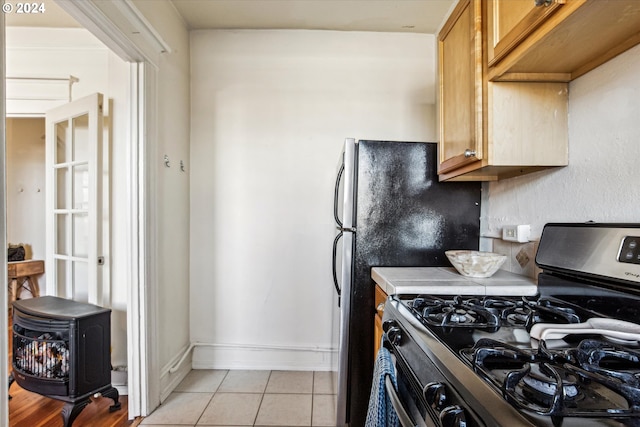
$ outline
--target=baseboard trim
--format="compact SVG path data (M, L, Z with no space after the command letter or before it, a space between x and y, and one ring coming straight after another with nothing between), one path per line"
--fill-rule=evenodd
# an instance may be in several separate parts
M181 353L176 356L171 362L171 363L164 367L161 372L160 383L160 403L164 402L172 392L188 374L191 369L190 363L184 363L172 370L171 368L180 358L180 354L184 353L186 357L190 347L183 349Z
M338 349L329 348L247 345L221 344L194 344L192 363L192 369L234 369L257 370L292 370L325 371L337 370L338 358Z

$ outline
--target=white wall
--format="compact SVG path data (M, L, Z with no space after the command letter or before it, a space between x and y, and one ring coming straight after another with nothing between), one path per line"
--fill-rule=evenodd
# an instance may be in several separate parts
M570 83L569 102L569 166L560 169L545 171L507 180L485 184L483 194L481 223L483 235L493 237L500 235L503 224L532 224L532 239L538 239L546 222L583 222L591 220L599 222L639 222L640 176L638 161L640 154L640 48L639 45Z
M129 136L130 122L130 89L129 64L107 50L106 62L108 81L108 88L104 94L109 103L105 111L106 118L111 122L109 146L104 143L110 158L109 164L104 166L103 170L109 168L108 193L110 207L109 211L104 213L103 221L109 221L110 235L103 238L109 238L110 247L109 252L110 263L109 276L112 314L111 319L112 333L121 344L118 348L112 347L112 365L116 367L127 365L127 320L129 280L130 275L128 270L129 262L127 252L121 249L127 247L129 241L127 234L130 219L127 215L130 211L128 193L129 184L123 171L130 156L131 140Z
M7 184L6 198L7 202L7 241L12 244L24 244L26 251L26 259L37 259L44 260L46 255L45 236L45 171L44 167L45 155L45 143L43 137L45 133L45 123L43 118L8 118L6 124L6 150L7 168L6 172ZM42 276L38 281L39 286L42 290L46 290L46 280Z
M332 330L332 316L336 310L331 271L331 248L334 232L332 203L335 170L344 138L435 141L435 41L433 35L313 31L196 31L191 33L191 131L191 340L217 345L196 348L193 359L194 368L221 367L279 369L329 369L337 338Z
M7 115L14 117L22 115L31 116L35 113L41 113L56 106L68 102L68 82L62 81L20 80L26 78L68 78L71 74L80 80L72 86L72 98L76 99L104 89L108 80L108 49L85 29L13 27L8 27L7 32Z

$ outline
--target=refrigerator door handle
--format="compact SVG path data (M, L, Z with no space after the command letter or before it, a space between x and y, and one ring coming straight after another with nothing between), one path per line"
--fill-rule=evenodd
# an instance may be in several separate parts
M333 254L332 267L334 284L338 297L338 306L340 306L341 294L341 290L338 281L336 267L337 249L338 243L340 239L343 235L342 231L334 238L333 249Z
M338 209L339 207L339 200L340 192L339 190L340 184L345 167L344 162L343 162L338 172L335 185L334 194L334 219L340 228L344 225L339 217Z

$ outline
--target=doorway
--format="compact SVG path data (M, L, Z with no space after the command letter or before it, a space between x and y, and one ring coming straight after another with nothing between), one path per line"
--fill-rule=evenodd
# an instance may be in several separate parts
M36 277L42 295L54 295L111 308L111 361L114 368L114 385L122 395L127 395L128 346L127 319L129 282L126 250L110 256L109 242L126 248L128 234L121 231L126 225L129 200L116 197L125 194L126 176L113 177L110 168L114 164L124 171L129 148L130 64L117 57L84 29L7 28L7 68L6 155L7 240L11 244L21 244L26 248L26 260L46 260L45 273ZM89 156L102 159L99 175L91 172L97 169L85 159L88 145L80 146L79 141L88 128L81 119L88 116L68 112L74 117L64 129L46 129L44 115L52 111L66 109L86 98L84 94L90 91L102 91L107 95L99 104L101 116L99 135L102 141L99 155ZM58 149L55 164L57 173L47 174L45 165L47 136L57 132ZM59 180L55 219L49 204L53 180ZM90 220L96 217L92 194L99 195L100 222ZM71 74L75 75L72 88L55 77ZM90 249L96 241L101 242L99 255ZM59 136L65 134L73 138L73 145ZM87 192L89 183L95 181L96 174L100 182L91 184L94 190ZM30 66L39 77L24 72ZM118 233L113 235L108 231L114 227ZM119 143L113 144L114 132ZM74 39L74 44L67 43L66 39ZM120 111L115 111L114 104L119 105ZM59 156L67 150L69 156ZM53 56L59 60L52 65ZM111 189L115 191L113 203Z
M3 65L3 76L14 77L31 73L55 77L56 65L74 66L79 64L82 70L77 73L72 100L86 93L98 91L105 93L106 114L111 122L111 143L116 137L119 144L109 144L111 163L117 165L119 173L108 176L109 189L107 193L112 205L108 218L111 230L109 238L120 246L119 256L109 260L111 282L120 284L110 290L110 307L112 311L112 336L115 342L114 367L126 366L129 371L128 378L133 378L133 386L128 387L130 417L145 415L147 400L141 398L146 391L146 373L141 371L140 365L146 366L137 355L144 354L144 342L137 331L144 330L145 320L138 315L140 300L145 296L139 289L139 255L144 253L135 237L140 226L137 193L131 186L139 181L136 163L139 148L138 119L144 117L137 103L145 93L138 89L141 64L123 59L103 44L99 48L91 49L82 41L93 38L89 45L98 40L87 30L80 28L74 30L80 37L73 36L61 29L20 29L46 41L42 55L49 60L46 66L33 66L33 58L25 60L23 68L11 69L13 56L10 37L5 39L4 21L0 27L2 45L7 51L7 61ZM51 100L44 96L38 97L36 87L29 88L30 95L21 98L3 89L1 96L8 98L6 111L1 111L3 115L13 121L8 126L24 127L22 120L33 120L26 125L33 125L39 129L46 109L36 107ZM5 388L0 394L0 425L8 416ZM73 43L57 51L52 46L52 40L58 38ZM3 354L7 354L7 328L3 327L3 338L0 348ZM40 241L36 246L31 244L32 256L40 256ZM5 235L11 234L11 239L36 241L30 237L18 237L3 230ZM74 47L83 51L73 59L69 57ZM32 45L29 49L15 50L33 54L37 50ZM43 198L45 185L43 179L38 185ZM33 185L22 185L24 192L32 190ZM45 288L47 278L43 276L41 289ZM9 191L12 184L1 185ZM12 39L25 40L20 34ZM10 202L1 210L11 209ZM15 100L21 109L11 105ZM116 191L122 197L111 197ZM136 314L129 316L131 306ZM136 360L135 366L131 366L130 360ZM24 59L18 51L18 59ZM23 108L25 103L33 107ZM132 357L130 352L135 352L136 357ZM44 161L41 171L44 175Z
M129 156L130 102L130 64L118 57L84 28L48 28L10 27L6 29L7 39L7 111L8 123L35 125L49 112L65 107L97 92L102 92L103 140L101 157L108 160L101 168L101 193L105 195L100 205L108 209L103 214L104 224L99 224L106 234L102 236L90 236L119 247L127 247L127 233L122 231L128 220L126 216L129 200L122 197L127 191L125 174L115 175L110 171L111 166L123 170ZM7 214L9 243L23 243L31 247L35 259L47 259L41 287L49 295L56 295L104 305L112 308L113 365L118 367L127 366L127 296L129 280L127 266L129 260L125 250L110 256L109 251L100 251L105 261L99 268L105 284L100 296L88 299L88 289L67 290L53 285L63 281L62 269L47 258L58 249L63 250L62 255L71 255L59 245L69 246L72 242L70 237L47 251L46 243L51 244L55 238L44 239L45 233L35 234L35 230L28 235L20 232L31 226L25 223L23 212L30 212L40 231L43 223L47 225L43 203L48 195L46 190L44 144L42 137L54 131L39 128L30 141L22 138L27 130L24 125L7 127L7 178ZM73 206L73 220L66 229L77 231L88 221L82 221L82 202ZM63 163L76 171L66 173L70 185L74 176L86 177L86 164L75 159L72 163ZM84 257L75 249L72 261ZM87 241L76 231L74 239ZM74 76L73 80L63 81L61 76ZM66 198L77 197L69 190Z

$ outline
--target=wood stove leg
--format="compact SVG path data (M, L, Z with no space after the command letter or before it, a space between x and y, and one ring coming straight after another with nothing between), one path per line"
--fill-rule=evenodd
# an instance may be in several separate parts
M80 413L91 401L88 397L87 399L74 403L65 403L60 415L63 417L64 427L71 427L74 421Z
M8 388L9 390L11 386L15 380L13 374L11 373L8 378ZM13 397L10 395L8 395L8 399L10 399Z
M106 391L101 393L103 397L107 397L112 399L114 403L114 405L110 406L109 411L109 412L113 412L120 409L121 408L121 404L119 401L119 393L117 389L113 387L112 387Z

